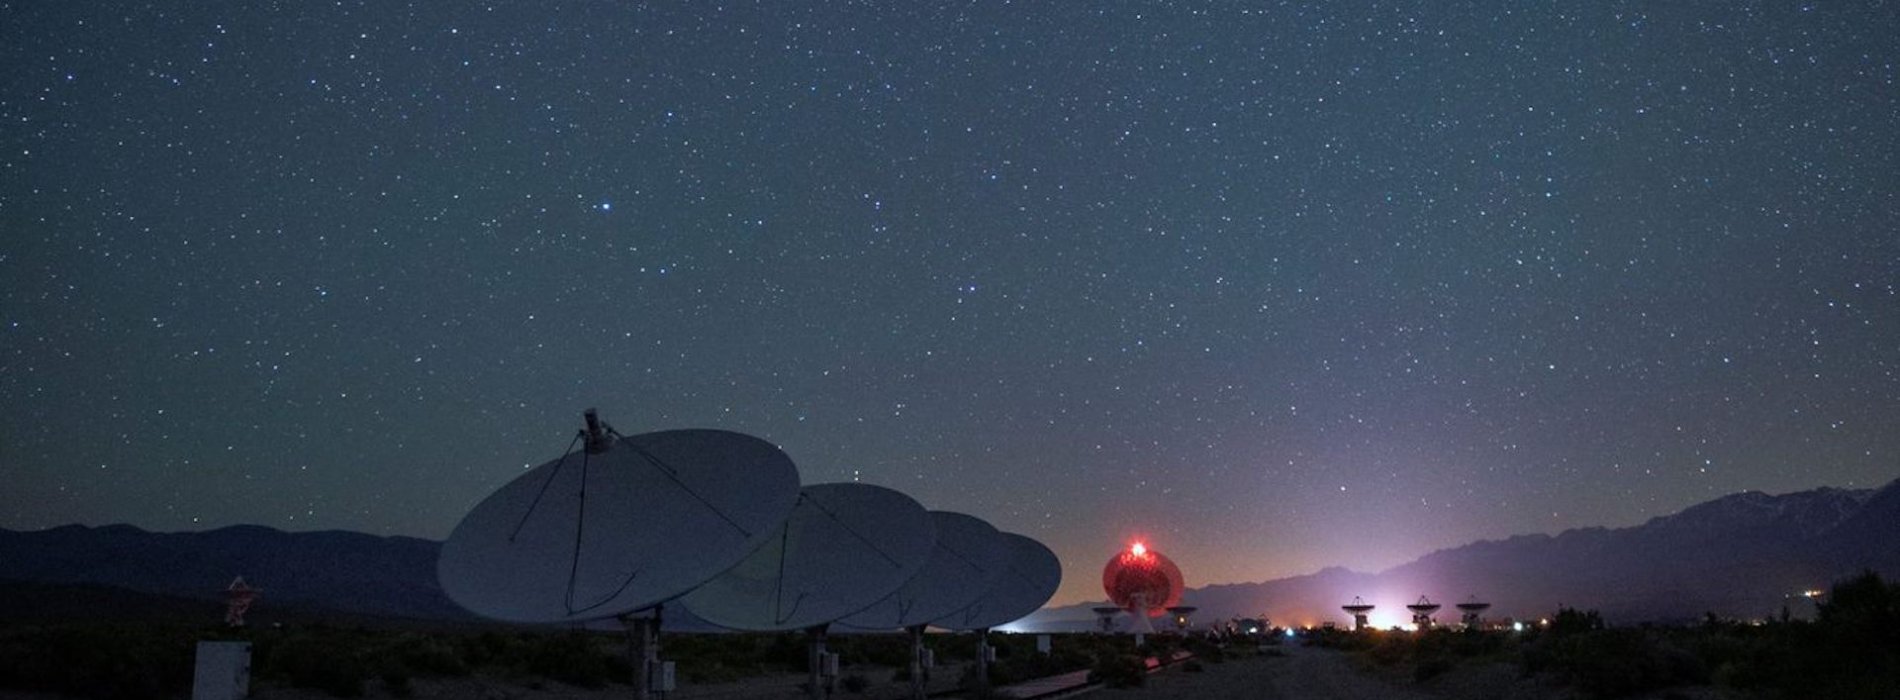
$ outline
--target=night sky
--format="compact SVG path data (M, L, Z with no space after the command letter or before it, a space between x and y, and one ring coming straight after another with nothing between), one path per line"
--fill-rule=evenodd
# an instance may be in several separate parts
M781 444L809 483L862 479L1048 542L1068 569L1057 603L1100 597L1099 568L1122 543L1140 536L1181 563L1190 585L1275 578L1337 564L1372 571L1478 538L1634 523L1735 491L1880 486L1900 472L1900 10L1888 2L1455 2L1165 3L711 3L298 1L132 3L0 1L0 528L33 529L75 522L189 531L239 523L442 538L478 500L528 467L559 456L590 405L625 433L692 426L737 429Z

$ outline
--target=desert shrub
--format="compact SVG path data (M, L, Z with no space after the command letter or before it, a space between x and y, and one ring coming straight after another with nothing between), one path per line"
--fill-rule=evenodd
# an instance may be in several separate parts
M1551 618L1546 630L1549 635L1559 636L1589 632L1603 629L1605 624L1599 612L1594 610L1582 611L1567 607L1563 607Z
M706 684L728 682L768 672L761 660L761 651L769 639L755 635L719 634L681 634L668 636L665 641L664 654L676 663L677 671L682 678L694 684ZM790 670L773 667L771 671ZM803 670L802 659L798 670Z
M471 673L470 663L462 658L455 644L427 635L416 633L405 633L396 637L386 648L386 657L401 665L402 669L424 675L437 676L465 676Z
M1835 583L1815 623L1778 624L1752 630L1743 628L1694 647L1715 665L1714 680L1719 685L1748 691L1763 697L1788 699L1822 697L1849 700L1900 698L1900 588L1885 582L1876 574L1868 572Z
M964 667L956 686L966 692L968 697L975 698L985 698L990 697L989 691L998 687L1000 680L998 675L994 673L994 667L991 668L987 678L988 688L980 688L978 680L978 667L974 664Z
M1866 571L1859 575L1836 583L1819 610L1819 620L1841 643L1900 649L1900 587L1890 585L1874 572Z
M1183 641L1183 648L1194 654L1195 658L1207 663L1220 663L1226 661L1226 654L1223 646L1205 638L1191 637Z
M485 631L476 635L460 637L453 644L456 656L471 668L486 668L511 666L523 656L526 645L523 635L492 631Z
M1411 656L1413 640L1405 635L1395 634L1385 634L1366 652L1366 657L1374 663L1383 666L1393 666L1406 660Z
M676 667L679 673L693 684L709 684L729 682L745 678L748 674L741 668L727 664L715 659L706 659L691 661L678 661Z
M1415 682L1424 682L1437 677L1455 668L1456 663L1453 659L1444 657L1433 657L1419 660L1416 664L1413 671L1413 678Z
M940 663L945 662L974 660L976 653L977 636L973 634L951 634L949 635L940 635L933 640L932 646Z
M1460 658L1470 658L1495 655L1504 651L1508 639L1507 635L1474 630L1466 630L1454 633L1447 633L1443 636L1447 641L1451 653Z
M1164 662L1171 658L1172 654L1180 648L1181 640L1173 635L1161 634L1150 634L1145 636L1144 643L1137 653L1156 658Z
M184 694L190 687L194 638L171 630L112 626L101 628L32 628L8 631L0 640L0 687L52 692L67 696L100 700L140 699Z
M391 696L401 698L411 697L414 691L411 682L411 675L407 669L397 664L392 664L384 668L380 675L381 680L385 689Z
M1092 659L1080 651L1057 645L1049 655L1028 651L1013 650L1007 655L999 649L998 660L990 666L991 686L1008 685L1083 669L1091 667Z
M320 690L333 696L350 698L363 696L369 670L359 651L360 647L339 632L323 629L315 629L291 634L259 645L266 677L276 678L292 686Z
M1718 668L1731 665L1749 658L1753 653L1752 649L1759 645L1758 637L1744 634L1748 628L1737 628L1736 630L1701 634L1685 635L1679 640L1693 654L1711 668Z
M1638 629L1599 629L1586 632L1570 631L1566 634L1545 637L1526 652L1526 665L1532 671L1552 671L1592 697L1619 698L1678 685L1705 682L1709 675L1700 660L1680 648L1662 641L1649 631Z
M840 655L842 664L870 664L889 668L908 667L910 652L910 637L906 634L856 634L831 636L828 640L828 648Z
M1376 630L1371 630L1358 632L1338 629L1322 629L1313 631L1305 637L1304 645L1348 651L1365 651L1369 650L1386 638L1392 636L1392 633Z
M767 636L758 651L761 663L788 671L803 671L807 669L809 658L809 641L804 633L789 632Z
M1889 700L1900 697L1900 589L1870 572L1835 583L1815 622L1785 621L1757 626L1732 623L1712 616L1699 625L1673 628L1607 629L1596 613L1562 609L1542 635L1511 636L1497 648L1516 653L1528 673L1551 673L1593 697L1612 698L1665 690L1673 686L1712 683L1750 697L1785 699Z
M600 688L617 678L625 678L631 675L626 660L603 651L595 636L585 632L569 632L560 634L541 636L535 639L527 654L527 669L530 673L584 688ZM615 675L620 669L625 669L624 675Z
M1146 681L1146 663L1141 656L1107 653L1099 657L1091 668L1088 678L1091 683L1101 683L1113 688L1141 687Z

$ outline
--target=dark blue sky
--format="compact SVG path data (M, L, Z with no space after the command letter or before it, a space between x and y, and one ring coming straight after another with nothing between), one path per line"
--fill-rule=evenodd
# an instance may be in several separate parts
M1180 563L1191 585L1296 574L1334 563L1373 570L1476 538L1638 521L1733 491L1878 486L1900 474L1900 13L1883 3L1260 3L1261 7L1068 3L733 4L341 2L226 3L0 2L0 528L120 521L165 531L244 523L440 537L480 498L527 466L557 457L589 405L625 431L721 426L782 444L809 483L859 478L1048 542L1069 569L1058 603L1095 595L1098 568L1128 537L1145 536Z

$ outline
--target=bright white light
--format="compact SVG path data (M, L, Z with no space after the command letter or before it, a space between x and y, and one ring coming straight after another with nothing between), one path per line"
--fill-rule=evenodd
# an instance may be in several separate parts
M1522 632L1524 629L1524 624L1521 622L1513 622L1512 626L1513 632Z
M1375 610L1368 614L1368 625L1373 628L1380 629L1389 629L1408 624L1407 619L1401 617L1399 613L1391 611Z
M1137 542L1132 545L1131 550L1134 556L1140 557L1145 555L1147 550L1144 544L1139 542Z
M1285 629L1284 635L1289 638L1292 638L1296 636L1295 632L1292 628Z

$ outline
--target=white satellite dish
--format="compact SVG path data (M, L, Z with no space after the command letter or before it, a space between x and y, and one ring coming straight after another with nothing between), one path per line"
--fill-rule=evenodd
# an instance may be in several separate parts
M1061 582L1061 565L1054 553L1035 539L1011 533L1001 533L1011 552L1011 562L1006 573L971 606L931 623L940 627L963 630L982 630L1016 620L1035 612L1053 596Z
M898 491L866 484L842 483L805 486L784 527L736 565L681 598L688 611L707 621L733 630L776 631L820 628L889 596L924 567L936 540L930 515L919 503Z
M863 610L838 620L843 625L867 629L893 629L925 624L971 606L1007 571L1013 553L1003 535L987 522L969 515L943 511L930 511L937 538L930 557L921 571L892 594Z
M909 668L913 697L925 697L927 681L927 655L923 641L926 626L930 621L972 605L1009 571L1012 555L1009 543L1000 532L983 520L964 514L935 511L930 513L936 531L936 540L929 560L921 571L895 592L862 611L840 620L840 624L873 629L905 628L909 634L911 649Z
M798 474L790 458L772 444L751 436L718 430L673 430L617 439L589 413L585 448L528 471L483 500L461 521L441 549L437 574L446 593L461 606L488 618L523 623L562 623L610 618L649 608L678 597L736 563L774 536L798 499Z

